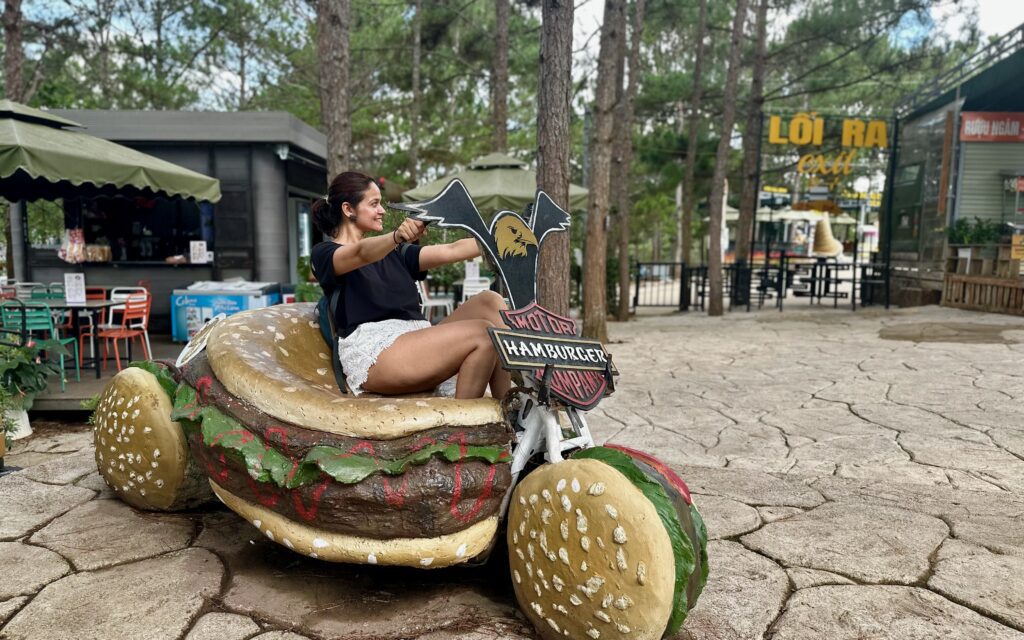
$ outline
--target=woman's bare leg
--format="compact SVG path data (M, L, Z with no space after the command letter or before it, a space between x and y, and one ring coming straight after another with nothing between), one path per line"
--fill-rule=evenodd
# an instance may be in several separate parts
M420 392L430 390L457 373L456 398L481 398L494 373L497 356L486 329L493 324L481 318L450 322L404 334L378 356L376 363L369 369L367 381L361 386L368 391L384 394L398 394Z
M451 314L444 318L439 324L454 322L471 319L482 319L487 320L497 327L507 328L498 311L508 308L500 295L492 291L485 291L474 296L454 310Z
M508 308L500 295L492 291L487 291L476 295L453 311L453 313L440 322L439 326L451 322L459 322L467 320L479 319L488 321L493 326L499 328L507 328L499 312ZM489 380L491 396L500 400L505 396L511 387L511 378L509 372L500 367L500 363L496 359L494 369Z

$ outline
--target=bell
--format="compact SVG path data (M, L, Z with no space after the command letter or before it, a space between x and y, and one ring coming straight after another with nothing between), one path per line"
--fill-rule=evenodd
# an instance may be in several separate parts
M825 214L822 219L819 219L816 224L813 246L813 253L820 256L833 257L838 256L842 254L843 248L842 243L834 238L831 226L829 214Z

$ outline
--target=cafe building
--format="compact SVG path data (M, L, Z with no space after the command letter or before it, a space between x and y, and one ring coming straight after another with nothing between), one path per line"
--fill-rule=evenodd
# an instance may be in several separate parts
M216 203L179 198L112 196L80 199L80 209L73 212L84 235L83 261L71 265L62 256L60 236L30 244L27 230L23 238L26 259L23 280L58 283L68 271L84 272L87 285L111 287L143 284L151 290L153 302L151 326L156 332L169 330L172 293L198 281L216 281L238 278L253 281L284 284L297 282L296 264L299 256L307 255L316 239L310 215L311 200L322 195L326 184L326 136L286 112L238 112L52 110L54 114L85 125L87 132L219 180L222 198ZM26 219L30 222L47 203L28 203ZM206 259L194 255L194 241L205 241Z
M958 308L1024 314L1024 281L1021 277L1021 259L1024 255L1024 103L1024 83L1019 82L1024 64L1024 25L1019 26L962 65L911 95L896 109L896 144L892 155L883 210L882 241L890 254L892 269L892 301L902 305L939 303Z

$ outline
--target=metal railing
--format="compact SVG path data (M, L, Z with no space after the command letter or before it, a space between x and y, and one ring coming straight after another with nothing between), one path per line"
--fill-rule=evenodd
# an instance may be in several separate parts
M954 89L977 73L1024 48L1024 24L1007 33L957 66L942 74L904 99L896 106L895 111L898 116L903 117L945 93Z
M828 258L793 262L792 257L783 253L769 261L750 264L727 264L723 266L723 296L729 310L760 308L771 305L782 311L787 298L794 295L807 297L809 304L821 304L824 299L837 308L839 299L848 300L854 310L860 305L881 304L886 297L881 289L887 270L884 263L841 262ZM635 262L632 267L631 313L642 307L676 308L680 311L704 310L709 292L708 269L706 265L689 266L684 263L668 262Z

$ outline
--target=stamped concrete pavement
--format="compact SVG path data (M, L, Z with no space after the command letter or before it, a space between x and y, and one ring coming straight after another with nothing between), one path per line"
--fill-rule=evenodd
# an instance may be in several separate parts
M1024 320L929 307L894 312L789 311L733 314L720 319L676 315L649 317L611 326L611 349L622 375L616 393L590 415L594 439L649 450L673 466L689 484L709 528L711 574L707 588L678 636L682 639L1024 639L1024 456ZM114 500L91 464L92 442L84 425L41 426L37 435L16 444L5 463L25 469L0 478L0 552L5 570L0 586L0 639L166 638L171 640L346 638L379 639L534 638L528 623L516 609L501 550L484 568L424 571L326 564L280 549L219 504L179 514L141 514Z

